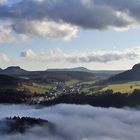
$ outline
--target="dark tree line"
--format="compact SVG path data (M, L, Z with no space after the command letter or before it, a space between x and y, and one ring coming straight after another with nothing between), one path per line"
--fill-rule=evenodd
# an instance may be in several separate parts
M19 91L14 89L8 89L6 90L0 89L0 103L25 103L30 97L31 96L25 93L27 92L23 91Z
M54 100L41 101L40 105L46 105L46 106L58 104L62 103L71 104L88 104L93 106L104 107L115 107L119 108L127 106L130 107L135 107L140 106L140 90L134 90L133 94L123 93L118 92L114 94L112 90L108 90L104 92L91 95L79 94L73 93L75 94L67 94L59 96L53 99ZM25 91L19 91L11 89L5 90L0 89L0 103L28 103L32 104L32 98L34 97L38 98L41 96L47 96L45 95L37 95L35 94L31 95Z
M51 101L45 102L40 103L43 105L52 105L61 103L72 104L88 104L93 106L104 107L115 107L119 108L127 106L130 107L136 107L140 105L140 90L136 90L131 94L123 93L117 92L119 93L113 93L112 89L107 91L105 91L105 92L92 95L78 94L71 94L63 95Z
M16 116L12 118L11 117L0 121L0 134L8 134L21 133L23 134L24 133L29 129L35 126L43 126L45 125L49 127L50 125L48 121L47 120L43 120L39 118L40 119L28 117L16 117Z

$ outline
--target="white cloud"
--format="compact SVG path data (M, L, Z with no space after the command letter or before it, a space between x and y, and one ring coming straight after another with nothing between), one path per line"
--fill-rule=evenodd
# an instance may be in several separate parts
M93 5L93 1L91 0L81 0L81 1L85 7L86 5L87 7L88 8L94 8L92 7Z
M0 4L5 4L7 1L8 0L0 0Z
M139 19L135 17L130 15L127 11L134 12L129 10L131 10L131 8L132 4L136 3L135 2L130 5L129 6L131 7L127 7L127 4L123 5L126 10L121 9L120 4L121 4L121 0L117 3L116 2L116 7L114 7L114 3L105 2L104 0L100 0L98 3L98 0L76 0L78 1L72 0L68 0L70 1L64 0L57 1L55 0L33 0L27 1L29 0L25 0L20 3L10 8L11 9L7 8L7 14L2 16L12 18L13 21L19 19L19 20L23 19L30 21L34 20L38 20L42 21L46 18L48 18L53 21L59 22L60 20L64 22L65 23L71 24L75 26L79 26L82 28L99 29L97 30L107 29L111 27L122 28L127 27L135 23L135 22ZM138 0L134 0L139 4L140 3ZM118 16L118 12L120 13ZM32 6L32 11L31 9ZM121 16L124 15L126 16Z
M29 40L30 39L29 36L28 36L24 34L19 34L19 38L20 40L25 42Z
M25 51L21 52L20 56L23 58L33 61L45 62L46 61L61 61L65 58L65 54L58 48L56 49L54 49L47 52L48 53L43 52L39 54L37 54L30 49Z
M17 3L10 6L0 5L0 18L4 21L8 19L12 24L11 27L13 33L20 34L30 37L36 36L39 37L46 37L50 39L60 39L67 40L75 36L80 30L89 29L96 29L101 31L110 29L121 30L128 29L132 27L140 26L140 0L127 0L127 2L123 2L122 0L116 0L118 1L112 0L73 0L23 0ZM5 0L1 0L0 3L6 2ZM2 42L5 42L4 38Z
M0 27L0 43L11 43L16 42L16 38L12 35L12 30L10 26L8 25L4 25L6 26L3 25L1 26Z
M10 59L7 55L3 54L0 54L0 62L9 62L10 60Z
M105 63L113 61L126 60L134 60L138 58L140 58L140 47L135 47L137 48L129 49L125 49L121 51L97 51L81 52L83 51L64 52L60 49L59 48L51 50L47 52L45 52L38 54L34 52L31 50L29 50L21 52L21 57L25 58L32 61L46 62L48 61L52 62L57 61L62 61L73 63L89 63L93 62L100 63Z
M21 54L21 58L22 57L33 59L34 59L38 56L30 49L29 50L21 52L20 56Z
M49 39L57 39L68 40L76 35L78 31L78 28L75 26L73 26L69 24L65 23L61 21L59 22L51 21L47 19L45 19L41 21L37 20L33 20L33 21L24 20L16 21L13 25L14 32L15 30L17 33L29 36L36 36L47 37Z

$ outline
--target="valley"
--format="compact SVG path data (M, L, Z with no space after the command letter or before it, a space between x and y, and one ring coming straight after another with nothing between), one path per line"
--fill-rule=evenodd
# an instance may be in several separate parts
M17 103L38 104L50 105L52 104L63 103L88 104L98 106L105 106L103 107L112 106L116 107L128 105L135 106L131 101L131 94L137 95L140 91L140 80L133 75L133 71L137 72L138 75L140 68L138 63L131 70L117 74L107 73L108 72L102 73L101 72L97 73L91 72L90 70L82 68L76 68L64 71L59 70L33 71L28 71L24 70L19 67L10 67L4 70L1 70L0 75L0 92L1 102L8 103ZM112 102L117 99L118 96L122 96L123 100L130 98L128 102L123 104L122 101L119 106L118 104L113 105ZM125 74L129 73L129 77L134 77L126 80L123 75L127 75ZM116 96L109 98L112 94L116 95ZM106 102L110 102L110 104L102 103L100 102ZM76 99L79 98L79 101ZM85 98L85 100L82 99ZM139 104L139 102L136 103Z

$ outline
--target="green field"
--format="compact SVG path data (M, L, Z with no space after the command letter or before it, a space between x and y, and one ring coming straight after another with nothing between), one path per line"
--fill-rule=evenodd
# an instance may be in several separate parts
M25 84L27 85L23 84L22 87L22 89L25 89L30 91L31 93L35 93L35 92L39 94L43 94L47 92L52 88L55 86L50 84L45 85L41 85L34 83L31 85L29 85Z
M94 84L99 81L105 79L105 77L103 76L95 76L95 77L88 81L84 81L76 80L77 79L70 80L66 82L65 83L66 86L72 86L79 83L82 84Z
M80 80L71 80L66 82L65 81L65 86L72 86L80 82L78 81Z
M127 93L131 94L135 89L140 89L140 81L136 81L132 82L120 83L109 84L107 85L97 86L93 86L81 89L88 94L94 94L100 92L106 91L109 90L113 90L114 94L116 92Z
M106 86L105 88L101 89L101 91L105 91L109 89L112 89L114 93L115 92L127 93L131 93L136 89L140 89L140 81L134 81L136 82L131 82L119 84L111 84Z

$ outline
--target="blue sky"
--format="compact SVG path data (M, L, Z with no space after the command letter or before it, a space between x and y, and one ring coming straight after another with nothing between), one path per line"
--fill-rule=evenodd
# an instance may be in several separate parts
M137 29L130 29L126 31L106 31L100 32L102 31L89 30L78 33L76 37L67 41L61 40L50 40L46 38L33 38L30 40L16 43L12 44L0 44L0 51L4 53L6 53L13 56L18 56L20 52L27 49L31 49L35 51L36 52L48 51L50 49L56 48L60 48L64 50L64 51L81 50L79 51L104 50L111 50L109 49L119 50L127 48L131 48L136 47L140 45L140 41L139 37L140 33L140 28L135 28Z
M99 4L97 0L79 0L76 2L73 0L68 1L64 0L58 3L54 1L46 0L38 1L40 0L20 1L18 0L11 3L10 0L10 7L5 3L1 0L0 3L1 3L0 8L5 10L0 10L0 16L2 17L0 21L0 30L1 34L0 39L0 61L1 69L13 65L18 65L26 69L31 70L54 68L75 67L80 66L84 66L90 69L97 69L101 70L106 69L128 69L132 67L135 63L139 63L140 57L140 48L139 50L140 42L139 37L140 33L139 20L139 13L135 13L137 9L136 2L139 7L140 1L138 0L134 0L134 4L131 0L126 0L126 4L118 4L124 0L119 0L117 4L115 0L111 0L108 3L104 0L100 0ZM65 11L67 2L69 6L73 6L73 11ZM60 13L59 4L64 10L65 14ZM120 8L126 8L129 12L129 14ZM76 13L77 12L81 11L82 8L83 13ZM34 7L38 8L34 11ZM42 15L40 18L40 11ZM111 10L106 8L110 7ZM14 11L10 13L12 9ZM90 18L86 17L90 15ZM107 18L111 21L105 19ZM93 1L94 3L92 8ZM16 2L20 2L16 4ZM73 13L75 12L75 16Z

